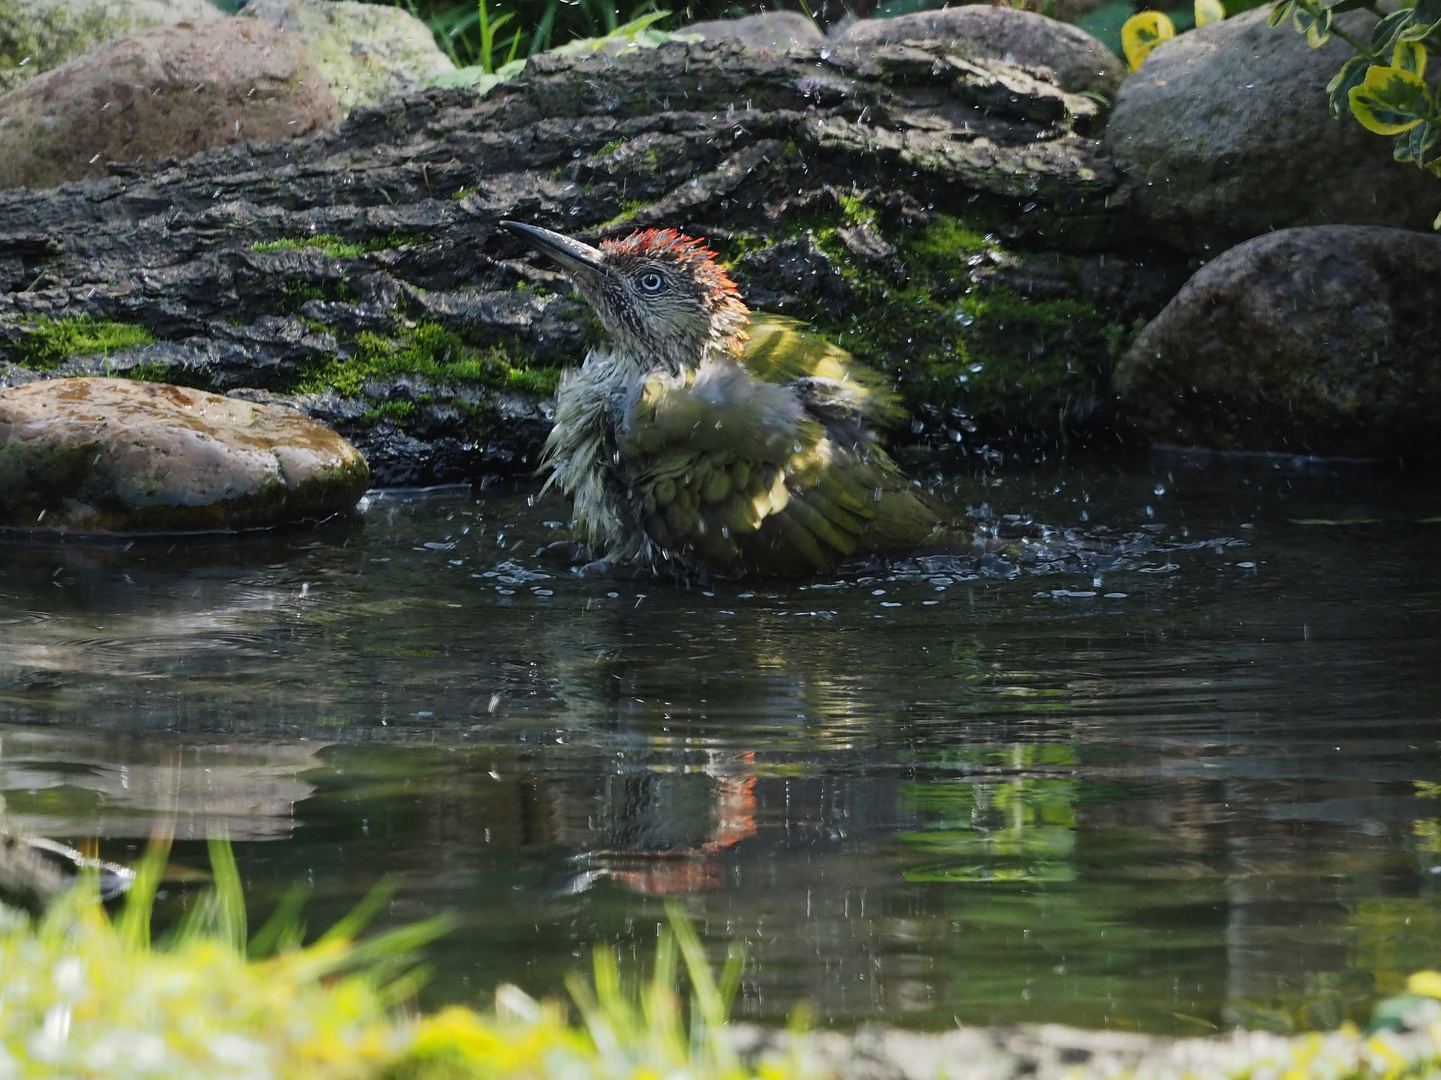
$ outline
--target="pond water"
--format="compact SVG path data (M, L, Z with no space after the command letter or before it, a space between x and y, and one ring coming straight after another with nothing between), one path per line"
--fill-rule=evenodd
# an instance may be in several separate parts
M936 557L809 582L687 585L649 577L579 577L542 548L564 536L565 507L524 487L372 493L358 521L313 532L129 545L8 541L0 571L0 789L13 819L53 838L98 837L103 855L130 860L157 825L177 833L176 865L204 868L204 836L228 830L258 918L298 881L310 886L309 925L323 927L389 873L401 882L382 924L454 911L461 926L432 951L427 1003L483 1000L499 981L554 994L598 940L644 958L669 898L678 898L717 954L739 939L751 955L736 1012L774 1022L805 998L823 1024L1051 1021L1190 1034L1238 1023L1282 1029L1362 1016L1410 970L1441 962L1441 567L1434 474L1266 459L1218 462L1167 456L1012 463L970 456L927 480L938 493L1001 524L1011 553L982 559ZM178 882L166 903L184 905L194 888Z

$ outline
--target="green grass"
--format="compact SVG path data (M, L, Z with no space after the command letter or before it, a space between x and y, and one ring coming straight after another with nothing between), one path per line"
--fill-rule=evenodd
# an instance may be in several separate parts
M0 906L0 954L5 1006L0 1012L0 1069L25 1078L95 1077L206 1078L274 1077L313 1080L651 1080L662 1076L695 1080L801 1080L808 1072L794 1054L748 1069L738 1059L725 1026L739 980L743 955L733 947L717 980L694 931L674 905L659 935L649 978L626 977L613 950L597 947L591 980L577 975L568 981L581 1020L573 1021L559 1002L537 1002L512 985L497 988L492 1011L453 1006L424 1017L404 1009L419 984L418 951L449 929L449 919L434 919L361 939L364 926L394 892L382 885L353 912L309 944L304 944L296 893L253 936L248 929L240 876L228 843L211 842L213 885L165 938L151 940L152 906L169 844L153 843L138 868L135 883L117 916L107 915L89 878L54 903L39 920Z
M62 319L42 318L25 326L25 337L10 347L10 359L17 364L38 371L54 370L71 357L108 353L128 348L153 344L157 340L147 329L136 324L96 320L87 315Z
M353 912L307 945L299 916L304 894L292 893L269 922L250 932L240 874L228 843L211 841L212 888L194 900L176 928L152 939L153 904L169 844L153 843L139 864L134 885L114 917L101 906L93 877L84 879L37 918L0 905L0 967L5 1007L0 1012L0 1066L7 1075L39 1079L111 1077L326 1080L820 1080L823 1074L798 1029L786 1050L749 1063L738 1056L727 1023L744 964L742 949L733 945L718 977L678 904L668 905L648 973L624 970L612 948L596 947L589 979L576 972L567 982L577 1017L558 1002L538 1002L514 986L499 986L491 1010L454 1005L425 1016L406 1008L421 980L420 953L450 927L445 917L361 938L366 922L389 901L393 890L381 885ZM1252 1080L1280 1076L1298 1080L1420 1080L1441 1070L1441 1027L1424 1011L1441 993L1441 975L1422 971L1377 1009L1369 1036L1348 1025L1328 1034L1307 1034L1258 1046L1233 1043L1228 1053L1187 1068L1193 1080ZM1421 1036L1399 1042L1389 1030L1409 1024L1421 1026ZM1100 1073L1079 1064L1072 1071L1077 1080ZM1116 1076L1137 1080L1156 1074L1122 1072Z
M304 372L296 388L299 392L322 392L330 388L346 396L358 395L370 379L412 374L451 388L472 386L519 391L537 396L553 395L560 376L557 368L536 368L514 363L504 351L494 347L482 350L469 346L457 333L435 323L421 323L414 328L391 336L365 331L355 337L353 355L346 359L335 358Z

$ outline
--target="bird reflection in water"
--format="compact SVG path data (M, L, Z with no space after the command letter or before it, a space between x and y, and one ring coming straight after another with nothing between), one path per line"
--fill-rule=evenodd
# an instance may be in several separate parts
M593 849L578 858L587 868L566 881L565 891L578 894L606 878L640 895L671 896L720 890L725 885L721 855L757 833L754 752L711 751L699 772L617 777L605 794L607 825L592 837Z

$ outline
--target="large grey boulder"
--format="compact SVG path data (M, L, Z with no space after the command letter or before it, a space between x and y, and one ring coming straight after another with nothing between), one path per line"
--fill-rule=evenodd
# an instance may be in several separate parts
M249 0L240 13L280 26L302 42L310 56L324 74L343 113L358 105L371 104L422 88L436 78L456 69L451 59L439 49L427 25L402 7L348 0Z
M698 35L705 41L732 41L752 50L766 52L783 52L794 46L823 45L826 39L824 34L813 20L798 12L786 11L771 11L739 18L705 21L684 27L677 33Z
M1426 233L1367 226L1320 226L1279 231L1249 240L1206 264L1145 329L1119 364L1113 376L1131 423L1154 443L1219 449L1368 457L1441 455L1441 238Z
M1127 73L1122 61L1097 40L1075 26L1016 8L974 4L882 19L862 19L849 24L834 40L835 46L864 48L909 41L932 40L961 47L968 56L996 59L1031 67L1050 67L1062 89L1075 93L1092 91L1113 97Z
M0 98L0 187L43 187L105 173L110 162L157 161L240 141L308 135L339 122L340 112L323 78L296 38L271 25L253 20L227 19L205 23L153 27L106 44L28 82Z
M1352 117L1330 118L1325 85L1353 52L1336 37L1315 51L1287 23L1276 29L1266 26L1267 6L1182 35L1157 47L1121 89L1104 137L1114 159L1133 181L1133 204L1152 235L1193 254L1212 255L1240 241L1273 229L1316 224L1379 224L1414 229L1429 229L1441 189L1434 175L1392 160L1392 140L1367 132ZM1366 38L1375 19L1366 13L1341 16L1339 24Z
M38 381L0 393L0 526L91 532L206 531L267 527L290 521L321 519L353 507L367 485L370 473L362 455L336 433L290 409L252 403L187 388L120 379L69 378Z
M208 0L0 0L0 92L10 90L31 78L112 39L151 26L180 22L199 22L223 17L223 13Z

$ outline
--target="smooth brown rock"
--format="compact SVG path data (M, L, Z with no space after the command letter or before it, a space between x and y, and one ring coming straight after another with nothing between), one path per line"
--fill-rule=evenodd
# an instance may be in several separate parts
M813 21L799 12L777 10L733 19L712 20L693 24L678 30L679 34L698 34L706 41L734 41L751 50L767 52L783 52L794 46L819 46L825 44L825 35Z
M0 0L0 92L7 91L105 42L149 26L186 21L194 22L224 18L224 13L208 0Z
M1270 4L1163 42L1122 86L1104 135L1106 145L1131 182L1131 202L1153 236L1190 253L1210 257L1243 240L1274 229L1323 224L1371 224L1426 230L1435 214L1438 189L1435 177L1419 168L1392 160L1393 139L1369 133L1351 117L1331 118L1325 86L1353 53L1350 46L1335 37L1316 50L1286 22L1276 29L1266 25ZM1366 40L1376 20L1365 12L1340 15L1337 24Z
M1154 443L1232 451L1265 451L1351 457L1438 456L1441 447L1441 237L1381 227L1323 226L1285 230L1255 238L1227 251L1198 271L1139 337L1117 367L1114 378L1132 425Z
M34 79L0 98L0 187L42 187L106 173L108 163L183 158L224 144L307 135L340 122L341 114L325 80L297 39L274 25L251 19L215 19L199 25L184 23L150 28L108 43Z
M352 507L368 485L369 470L361 453L333 431L289 409L255 404L187 388L120 379L70 378L35 382L0 393L0 526L91 532L199 531L252 529L301 520L319 520Z
M1127 74L1123 63L1109 49L1079 28L1041 15L1009 7L974 4L882 19L863 19L850 24L833 41L839 47L855 46L863 48L909 41L929 40L962 46L967 55L999 60L1031 67L1049 67L1054 73L1058 84L1070 93L1093 91L1113 96Z

